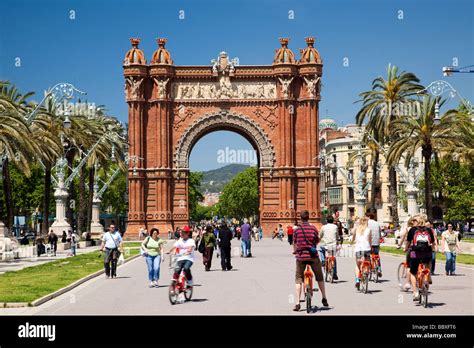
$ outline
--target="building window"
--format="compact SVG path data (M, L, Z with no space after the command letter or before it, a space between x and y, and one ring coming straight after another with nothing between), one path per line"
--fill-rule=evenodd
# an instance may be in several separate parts
M335 204L342 204L342 188L340 187L336 188L328 188L327 192L330 204L334 205Z
M353 149L352 145L349 145L348 148L349 150Z
M350 187L348 189L348 203L353 203L354 201L354 189Z
M351 219L354 217L355 213L355 208L349 208L349 215Z

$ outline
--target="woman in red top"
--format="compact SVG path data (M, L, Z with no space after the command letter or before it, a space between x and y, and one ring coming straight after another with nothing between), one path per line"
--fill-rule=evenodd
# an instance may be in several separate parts
M289 225L287 227L288 242L291 246L293 243L293 227Z

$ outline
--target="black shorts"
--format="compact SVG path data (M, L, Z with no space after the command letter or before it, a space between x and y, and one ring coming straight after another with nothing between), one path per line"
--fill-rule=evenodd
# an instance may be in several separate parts
M370 258L370 250L365 250L361 251L357 251L355 255L357 260L361 259L362 257L366 260L369 260Z
M412 258L408 259L410 260L409 264L410 272L414 275L416 275L417 274L419 265L422 263L426 265L431 263L432 257L430 256L424 256L426 257L418 258Z

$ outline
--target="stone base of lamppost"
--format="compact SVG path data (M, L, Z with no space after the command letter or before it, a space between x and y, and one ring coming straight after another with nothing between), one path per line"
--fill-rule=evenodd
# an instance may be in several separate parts
M71 230L72 231L70 224L65 221L59 222L60 221L56 221L51 225L50 230L54 230L53 231L58 237L62 236L63 232L63 231L67 233L66 234Z
M357 199L356 200L356 213L358 217L362 217L365 216L365 212L366 200L365 198L359 198Z
M11 240L8 236L8 229L1 220L0 222L0 260L2 261L6 261L11 260L14 258L14 254Z
M413 216L419 213L419 207L417 203L417 197L418 189L415 187L408 187L404 190L407 195L408 216Z
M95 197L93 199L92 210L91 229L90 227L91 234L91 238L94 239L101 239L104 232L104 226L100 224L100 216L99 218L100 211L99 209L101 201L99 198Z

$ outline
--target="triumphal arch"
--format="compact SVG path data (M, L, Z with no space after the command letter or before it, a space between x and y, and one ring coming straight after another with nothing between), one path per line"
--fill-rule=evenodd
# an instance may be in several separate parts
M305 38L306 48L300 50L299 60L288 46L289 38L282 38L271 65L240 65L223 51L206 66L175 65L169 52L165 47L167 40L163 38L157 39L158 47L148 64L136 38L130 39L132 47L126 54L124 61L125 95L129 108L129 170L128 174L129 204L127 238L136 238L140 225L147 228L158 227L163 232L189 223L188 194L189 156L193 147L200 138L213 131L228 130L241 134L255 147L259 160L259 207L260 221L267 235L279 224L293 224L300 210L309 209L311 222L316 224L320 222L318 120L322 69L322 63L319 53L314 47L314 38Z

